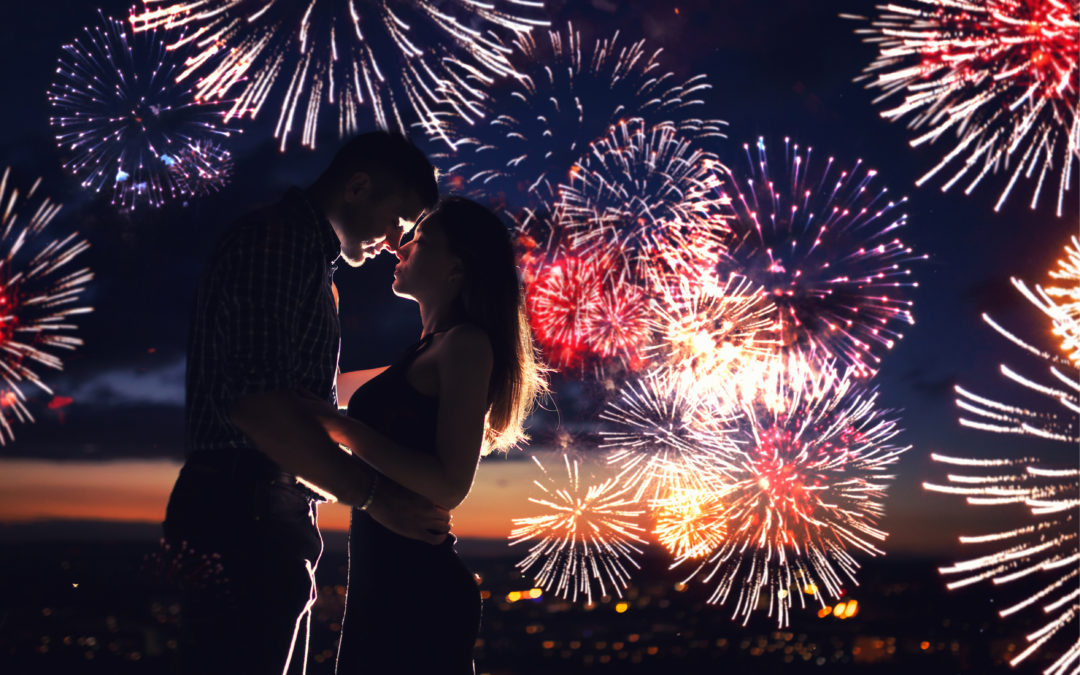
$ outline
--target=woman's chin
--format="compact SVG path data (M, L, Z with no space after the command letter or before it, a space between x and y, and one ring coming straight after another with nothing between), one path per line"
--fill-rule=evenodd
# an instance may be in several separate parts
M396 278L392 284L391 288L393 293L397 296L405 299L414 300L415 302L415 298L408 292L404 290L400 287L397 279Z

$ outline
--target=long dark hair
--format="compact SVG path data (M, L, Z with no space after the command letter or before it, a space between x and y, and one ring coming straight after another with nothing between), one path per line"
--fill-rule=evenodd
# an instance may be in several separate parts
M539 395L547 390L545 371L538 358L529 326L509 230L491 210L459 195L441 199L430 217L438 221L446 237L450 251L463 262L463 281L458 302L465 318L485 330L491 342L493 353L493 366L489 387L489 406L485 429L483 453L508 448L525 440L523 424Z

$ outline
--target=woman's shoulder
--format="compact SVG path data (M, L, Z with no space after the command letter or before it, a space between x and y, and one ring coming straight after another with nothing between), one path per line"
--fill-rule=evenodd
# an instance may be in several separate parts
M481 363L490 363L493 357L491 341L486 331L477 325L469 323L461 323L447 330L439 342L437 351L441 362L447 362L459 360L474 364Z

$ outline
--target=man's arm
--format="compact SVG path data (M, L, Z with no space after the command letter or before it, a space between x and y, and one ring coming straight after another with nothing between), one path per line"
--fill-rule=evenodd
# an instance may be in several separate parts
M251 439L260 450L286 471L300 476L349 505L359 507L367 501L376 472L358 458L347 454L339 448L300 403L298 397L289 392L279 391L247 395L238 400L230 410L230 421ZM375 486L374 498L368 508L370 515L390 530L407 537L438 545L444 540L449 529L449 511L434 506L428 500L407 491L383 476Z
M229 412L230 421L255 443L258 448L285 471L302 476L346 504L359 507L365 501L373 480L373 470L342 451L313 419L297 406L295 394L282 390L246 395L234 403Z

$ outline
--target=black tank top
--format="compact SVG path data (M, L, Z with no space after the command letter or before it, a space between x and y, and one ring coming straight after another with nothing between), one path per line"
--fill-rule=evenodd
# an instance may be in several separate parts
M430 343L432 337L444 331L427 335L407 350L386 370L370 380L357 390L350 399L347 410L348 416L363 422L379 433L400 445L415 451L430 454L436 454L436 433L438 397L421 393L407 381L406 374L413 361ZM388 530L373 520L364 512L354 508L352 518L351 549L357 543L373 555L377 551L384 560L395 559L397 553L416 555L429 555L436 550L453 547L455 540L452 534L442 545L436 547L400 536Z

